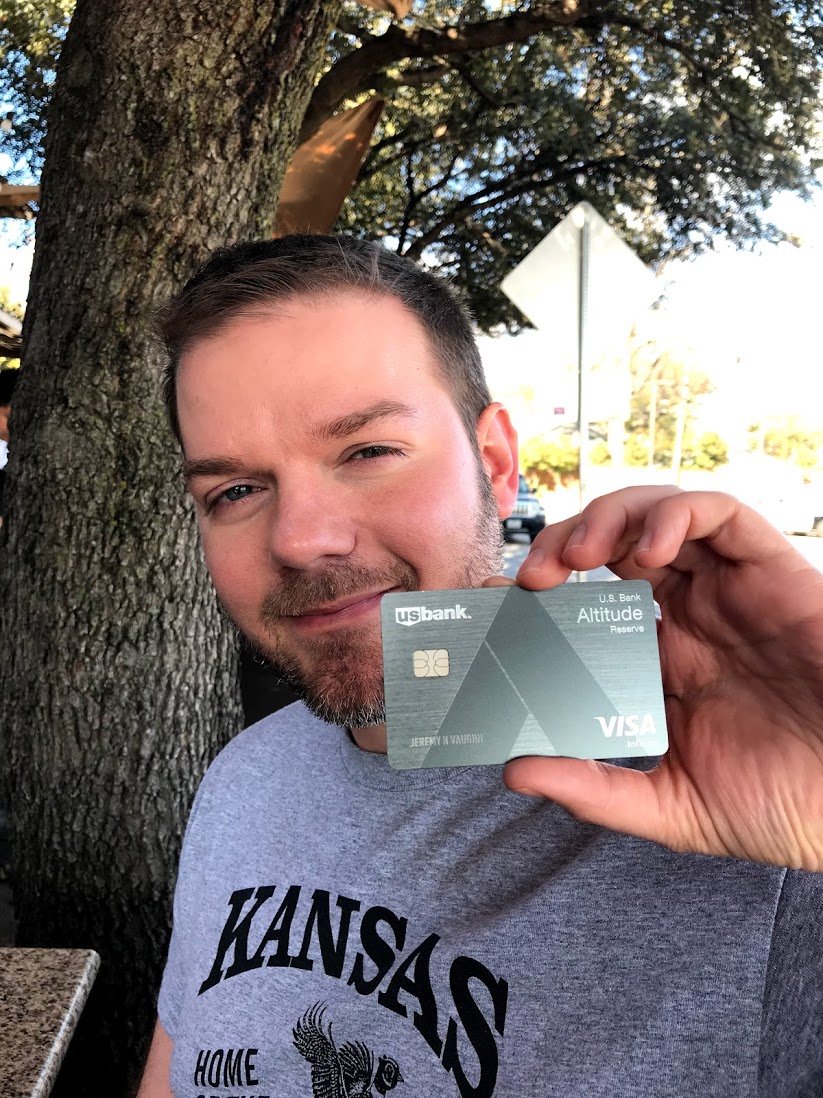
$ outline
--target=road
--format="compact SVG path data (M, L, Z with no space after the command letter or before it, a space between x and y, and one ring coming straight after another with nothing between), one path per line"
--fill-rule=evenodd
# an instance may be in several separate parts
M528 553L530 546L527 534L510 534L511 540L504 546L504 572L506 576L514 577ZM818 570L823 571L823 537L792 537L787 538ZM604 580L612 580L617 578L607 568L603 567L582 574L586 581ZM572 580L578 579L578 573L573 573Z

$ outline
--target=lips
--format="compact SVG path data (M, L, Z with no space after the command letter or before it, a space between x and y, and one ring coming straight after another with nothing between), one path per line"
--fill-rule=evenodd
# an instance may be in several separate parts
M379 596L381 597L387 591L382 590L365 594L361 593L327 606L323 607L314 608L298 616L311 616L332 615L357 604L358 603Z
M359 593L325 606L318 607L299 615L292 616L290 620L299 627L306 628L321 627L339 622L345 622L355 618L361 614L368 612L378 605L383 595L398 588L393 587L368 593Z

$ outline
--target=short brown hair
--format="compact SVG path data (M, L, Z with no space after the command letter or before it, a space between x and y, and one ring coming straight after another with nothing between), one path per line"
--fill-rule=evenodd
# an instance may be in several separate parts
M230 320L272 304L299 297L315 298L347 290L397 298L422 324L472 443L478 418L491 399L468 312L448 286L410 260L388 251L379 243L347 236L295 234L277 239L239 244L215 251L166 307L160 319L160 330L169 358L163 379L163 392L171 426L178 441L182 443L176 401L176 377L181 357L195 342L213 335Z

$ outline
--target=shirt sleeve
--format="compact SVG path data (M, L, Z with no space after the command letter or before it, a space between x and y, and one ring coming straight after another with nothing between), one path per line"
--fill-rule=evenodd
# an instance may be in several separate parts
M786 873L778 904L766 978L760 1052L759 1091L762 1098L819 1098L823 1093L823 874L790 870Z
M193 940L188 926L192 910L190 899L192 888L196 887L193 875L197 872L199 857L196 839L196 823L198 811L203 797L205 778L199 788L192 805L182 846L174 895L172 932L158 999L158 1017L166 1032L174 1039L186 987L187 957L187 944Z

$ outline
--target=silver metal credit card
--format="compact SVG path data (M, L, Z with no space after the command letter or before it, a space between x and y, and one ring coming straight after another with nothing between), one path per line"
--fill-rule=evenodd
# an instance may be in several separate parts
M393 593L382 598L381 612L389 762L396 769L502 763L522 755L559 755L586 759L635 758L662 755L668 746L652 588L644 581L567 584L535 593L514 587Z

